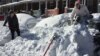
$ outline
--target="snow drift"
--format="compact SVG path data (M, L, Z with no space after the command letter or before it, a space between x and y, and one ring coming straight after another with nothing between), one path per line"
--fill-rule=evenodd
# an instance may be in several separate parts
M69 20L69 17L66 17L66 13L65 15L61 15L55 16L52 18L52 17L45 19L38 23L37 24L34 28L33 31L34 33L38 33L37 36L38 34L40 38L43 38L44 39L42 40L39 42L43 41L45 44L46 43L50 42L50 40L52 37L52 33L55 32L58 36L57 35L57 40L55 40L53 44L51 45L53 45L50 49L47 55L48 56L67 56L65 55L70 56L80 56L87 55L92 56L93 52L93 45L92 36L91 36L89 31L87 27L84 25L79 24L77 25L68 26L66 22ZM42 44L40 42L40 47ZM37 52L40 53L44 51L39 52L41 51ZM44 50L43 48L40 49ZM50 36L47 35L50 34ZM48 45L47 43L46 47ZM44 40L46 41L44 41L43 40L46 39ZM38 54L37 56L39 56ZM66 23L66 26L65 24ZM45 46L44 44L43 45Z
M89 31L87 27L84 25L79 24L77 25L73 25L69 26L67 23L69 19L68 15L66 14L63 14L59 15L51 17L44 19L35 25L35 27L31 27L31 29L27 28L21 33L23 35L20 37L16 37L16 39L9 42L4 45L6 46L0 47L0 55L3 56L43 56L44 53L53 36L55 36L56 37L51 45L51 46L47 53L46 52L46 56L92 56L93 52L93 47L92 36L91 36ZM23 23L22 27L24 25ZM30 20L29 22L31 22ZM31 23L30 25L32 25Z

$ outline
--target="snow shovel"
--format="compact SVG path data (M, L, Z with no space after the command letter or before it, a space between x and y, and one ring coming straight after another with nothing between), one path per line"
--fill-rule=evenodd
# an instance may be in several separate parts
M58 35L57 35L55 32L53 36L50 40L50 43L48 45L44 54L42 55L45 56L46 56L46 55L52 44L55 39L56 41L56 39Z

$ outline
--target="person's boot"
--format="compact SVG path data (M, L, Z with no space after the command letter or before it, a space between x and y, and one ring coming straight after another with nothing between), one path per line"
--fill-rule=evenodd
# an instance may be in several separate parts
M12 38L13 41L15 38Z
M13 41L15 39L13 35L12 38Z

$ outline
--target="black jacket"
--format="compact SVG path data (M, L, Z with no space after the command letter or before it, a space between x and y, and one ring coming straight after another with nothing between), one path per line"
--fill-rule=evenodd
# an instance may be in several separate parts
M14 29L19 28L19 26L18 19L16 15L12 16L14 17L8 16L7 15L6 21L5 19L4 26L5 26L8 21L8 23L10 29Z

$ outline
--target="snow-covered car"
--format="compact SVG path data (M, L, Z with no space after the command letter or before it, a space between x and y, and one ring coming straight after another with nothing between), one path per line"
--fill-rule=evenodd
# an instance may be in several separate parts
M35 26L36 22L40 21L28 14L23 13L19 13L17 14L16 14L18 18L19 22L19 25L22 27L29 28L33 28L31 27Z

